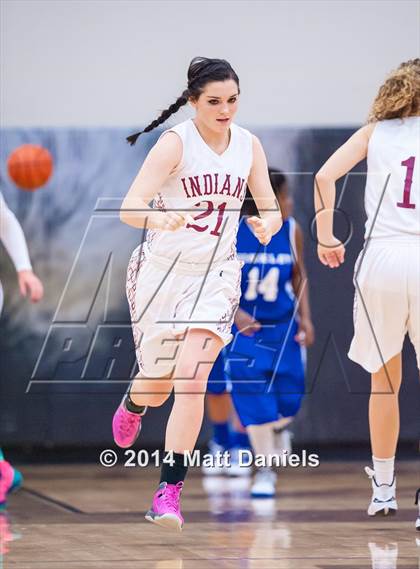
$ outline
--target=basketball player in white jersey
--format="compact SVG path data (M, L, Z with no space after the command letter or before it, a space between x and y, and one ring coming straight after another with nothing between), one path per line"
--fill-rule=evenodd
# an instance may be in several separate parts
M32 302L38 302L43 297L43 287L41 281L33 272L23 231L16 217L7 205L1 192L0 193L0 239L9 255L15 267L17 274L20 293L24 296L28 296ZM5 506L8 494L19 487L22 482L22 477L19 471L13 468L5 459L1 447L0 450L0 509ZM3 308L3 289L0 281L0 316Z
M207 378L219 351L232 340L231 327L240 296L241 265L236 254L236 235L240 211L248 182L261 216L251 217L249 223L260 242L266 245L282 225L281 213L270 183L265 155L259 140L249 132L233 123L239 100L239 79L227 61L200 57L192 60L188 72L188 87L176 101L142 132L148 132L163 123L182 106L189 102L195 110L195 116L165 131L148 155L123 202L120 215L122 221L134 227L148 229L146 241L134 251L128 269L127 292L133 324L133 331L140 373L136 376L113 419L114 440L125 449L134 443L140 431L142 417L147 407L162 406L174 389L174 403L166 429L165 452L159 487L146 517L149 521L180 530L184 524L180 509L180 495L187 469L186 453L193 450L202 424ZM134 144L141 132L126 139ZM147 206L153 198L153 208Z
M369 418L373 463L373 469L366 467L366 472L372 480L373 494L368 510L368 515L395 513L397 509L394 459L399 433L399 412L398 395L401 382L401 351L407 331L415 350L420 369L420 186L419 173L420 149L420 58L403 63L387 79L381 87L372 107L368 122L332 155L316 175L315 186L315 205L317 213L318 257L324 265L335 268L344 262L345 246L333 236L333 215L335 200L335 182L367 156L368 169L365 196L366 221L365 244L355 264L354 336L348 356L373 375L369 408Z

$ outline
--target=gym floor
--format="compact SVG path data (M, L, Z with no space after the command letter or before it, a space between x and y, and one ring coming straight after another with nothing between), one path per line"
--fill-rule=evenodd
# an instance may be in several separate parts
M0 515L0 532L3 567L21 569L196 569L339 569L419 569L420 535L414 528L417 512L413 502L415 491L419 485L418 463L403 460L397 466L398 515L391 517L368 518L366 510L370 497L370 481L363 471L364 464L353 462L327 462L314 469L283 469L278 476L278 495L276 500L251 500L249 496L250 478L203 477L197 469L190 469L182 500L185 525L182 533L169 532L144 520L144 515L149 506L159 475L157 468L107 468L90 464L74 465L34 465L20 467L25 479L24 487L10 498L8 509Z

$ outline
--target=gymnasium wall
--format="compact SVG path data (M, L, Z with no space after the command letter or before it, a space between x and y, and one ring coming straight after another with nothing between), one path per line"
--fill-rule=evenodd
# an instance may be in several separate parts
M386 73L404 60L418 56L420 4L414 0L335 0L229 1L67 0L6 0L1 3L1 107L0 122L5 126L97 126L130 127L147 123L176 99L185 87L187 66L193 56L223 57L232 63L241 80L241 107L237 122L249 125L353 126L365 120L370 103ZM189 111L180 112L181 121Z
M0 249L0 276L5 292L5 308L0 321L0 439L4 445L111 445L111 416L127 385L134 363L134 351L124 287L126 269L131 252L143 237L143 233L119 222L118 208L145 155L158 136L158 132L142 137L133 149L124 142L125 129L25 129L3 128L0 152L0 189L25 230L35 271L45 283L45 299L35 307L19 297L14 269L4 250ZM363 240L363 206L364 164L359 165L338 187L345 216L338 218L337 232L344 239L350 222L354 231L347 248L346 262L339 270L331 271L318 262L311 230L313 215L313 174L331 152L352 133L349 129L262 128L255 129L266 150L270 164L287 171L295 203L295 215L304 230L310 296L317 343L308 351L307 396L295 425L296 442L303 445L325 443L355 444L368 441L367 406L370 384L369 375L346 357L352 334L353 265ZM43 145L51 152L55 166L53 177L45 187L32 194L18 190L8 178L5 163L10 150L30 141ZM419 383L412 349L410 345L404 355L404 381L401 397L401 441L418 441L418 413ZM159 445L163 439L163 418L170 408L167 404L164 409L151 411L142 436L142 445ZM205 424L200 441L205 441L208 432Z

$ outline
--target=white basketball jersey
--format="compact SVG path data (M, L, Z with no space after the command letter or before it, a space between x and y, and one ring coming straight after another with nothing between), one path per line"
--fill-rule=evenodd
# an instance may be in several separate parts
M220 155L213 151L204 141L191 118L162 133L171 131L178 134L183 144L183 155L180 163L176 170L167 180L154 200L153 207L167 211L188 212L194 219L194 223L188 224L174 232L149 230L147 234L147 244L151 253L174 260L180 253L179 261L202 263L217 263L236 256L236 237L240 210L245 196L247 181L252 164L252 136L250 132L234 124L230 128L231 136L228 148Z
M403 119L396 119L381 121L376 124L369 142L367 159L368 169L365 196L365 207L367 215L365 238L402 237L420 238L420 186L419 173L420 151L420 117L411 117Z

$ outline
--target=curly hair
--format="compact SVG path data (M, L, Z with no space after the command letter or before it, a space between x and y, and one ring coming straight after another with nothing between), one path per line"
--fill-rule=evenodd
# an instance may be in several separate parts
M380 88L371 108L368 118L368 123L397 118L401 118L418 115L420 114L420 58L417 58L401 63L400 66L389 75L384 83Z

